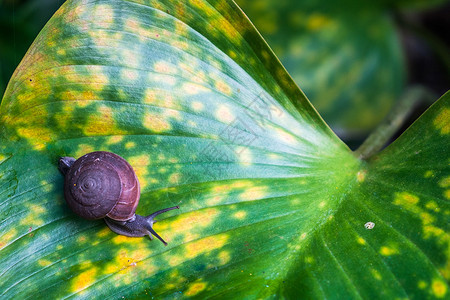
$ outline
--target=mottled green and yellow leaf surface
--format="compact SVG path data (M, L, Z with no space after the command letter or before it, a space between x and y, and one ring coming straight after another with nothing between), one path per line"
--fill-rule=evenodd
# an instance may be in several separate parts
M447 298L449 274L448 206L448 95L440 100L397 142L370 162L360 162L325 124L238 7L230 1L131 1L79 0L66 2L41 32L11 79L0 106L0 294L2 299L34 297L67 298L217 297L221 298L318 297L387 298L425 296ZM63 178L56 168L60 156L79 156L95 150L112 151L126 158L135 169L141 184L141 199L137 213L143 215L177 204L181 208L159 217L154 229L170 243L166 248L159 241L115 235L102 221L83 220L70 211L62 197Z
M381 1L359 1L355 0L335 1L312 0L292 1L266 0L236 0L261 32L294 79L308 97L327 123L344 136L350 136L354 134L365 134L379 123L387 113L402 91L405 74L404 60L394 23L389 12Z

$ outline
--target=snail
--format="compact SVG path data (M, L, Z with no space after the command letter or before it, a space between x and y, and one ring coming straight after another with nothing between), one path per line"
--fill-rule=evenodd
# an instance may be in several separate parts
M133 237L142 237L148 235L152 241L154 235L166 245L168 244L153 230L154 218L158 215L171 210L180 208L177 206L166 208L155 212L147 216L142 216L135 214L140 196L140 187L138 179L130 164L123 158L111 152L99 151L86 154L78 159L70 157L60 157L59 162L59 169L65 177L64 184L64 196L69 207L78 215L86 219L99 219L103 218L110 229L118 234Z

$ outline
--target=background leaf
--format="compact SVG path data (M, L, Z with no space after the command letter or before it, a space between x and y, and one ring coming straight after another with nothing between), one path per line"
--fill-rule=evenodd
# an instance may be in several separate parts
M306 94L323 117L340 135L347 137L357 134L365 134L382 120L402 91L404 82L405 72L404 59L395 27L390 11L379 2L349 0L337 2L315 0L301 1L286 1L272 0L254 1L238 0L238 2L264 36L298 84Z
M262 298L278 295L318 296L348 291L350 296L367 295L382 297L375 288L378 276L357 277L371 266L385 278L382 283L387 294L395 294L400 283L409 297L423 293L445 297L448 289L448 274L442 271L442 262L448 261L448 241L445 231L448 203L435 183L427 190L438 199L440 211L430 210L433 227L444 232L442 245L423 243L424 254L413 259L421 274L427 274L424 287L406 272L392 273L372 265L381 266L384 260L404 270L412 265L408 259L417 250L401 240L399 246L405 254L395 256L388 241L395 234L411 237L404 232L416 217L414 209L398 209L399 229L379 224L389 211L374 212L376 228L365 232L366 211L355 209L353 203L377 202L376 196L393 201L380 183L371 190L370 183L389 170L389 160L398 156L393 149L368 164L357 160L343 143L329 130L238 8L227 1L193 1L188 2L128 1L67 1L40 34L10 81L1 105L0 210L0 290L3 298L43 295L47 297L165 297L241 297ZM144 214L178 204L181 208L158 219L155 228L169 243L168 247L146 238L129 238L113 234L102 221L85 221L69 211L62 197L62 177L56 169L58 158L64 155L79 156L93 150L110 150L124 157L135 167L143 191L137 213ZM439 116L448 105L448 96L439 102L416 127L428 128L430 138L416 147L428 147L423 156L423 165L436 160L428 154L438 149L446 154L448 118ZM350 239L359 230L373 235L363 237L365 242L381 252L361 252ZM329 272L321 265L311 267L311 251L327 259L337 272ZM399 149L422 132L412 128L412 138L405 135ZM403 177L391 179L401 186L406 186L408 162ZM324 249L322 241L331 249L332 256ZM442 166L440 173L448 173L448 166Z
M54 13L61 5L65 1L61 0L5 0L0 2L0 95L3 95L9 79L18 65L38 33Z
M397 7L397 8L414 10L415 9L427 9L435 7L449 2L448 0L430 0L432 1L418 0L409 1L401 0L383 0L384 3L392 7Z
M302 268L293 268L287 284L286 293L293 299L298 293L309 297L364 298L448 298L450 273L449 178L449 159L450 129L449 114L450 96L448 92L417 121L396 141L381 153L362 166L356 177L356 183L331 220L317 232L302 255L301 264ZM367 222L373 222L375 227L369 230L364 227Z

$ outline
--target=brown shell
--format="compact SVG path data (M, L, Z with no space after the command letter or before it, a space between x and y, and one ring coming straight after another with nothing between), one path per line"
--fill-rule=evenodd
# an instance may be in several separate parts
M87 219L99 219L107 216L112 219L119 221L125 221L133 218L139 201L140 193L140 189L139 182L134 171L127 161L114 153L102 151L97 151L85 155L76 160L67 173L65 177L64 190L65 198L70 208L79 215Z

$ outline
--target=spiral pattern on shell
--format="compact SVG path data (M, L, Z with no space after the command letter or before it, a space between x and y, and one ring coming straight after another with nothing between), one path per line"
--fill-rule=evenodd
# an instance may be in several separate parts
M106 216L118 221L125 221L134 217L135 211L139 201L140 192L138 180L131 166L121 157L113 153L101 151L86 154L75 161L69 170L65 178L65 186L64 191L66 200L70 208L79 215L87 219L98 219Z

